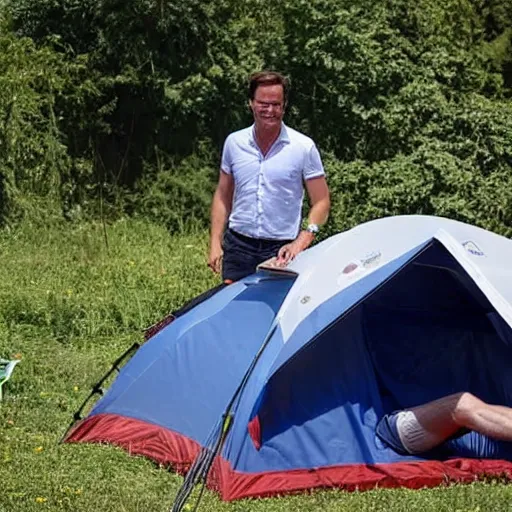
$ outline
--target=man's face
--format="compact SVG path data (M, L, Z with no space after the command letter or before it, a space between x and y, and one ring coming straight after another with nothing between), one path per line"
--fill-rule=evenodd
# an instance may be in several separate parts
M256 89L253 100L250 100L250 106L253 113L255 122L259 128L275 128L277 124L280 127L284 112L284 94L283 87L278 84L276 85L261 85Z

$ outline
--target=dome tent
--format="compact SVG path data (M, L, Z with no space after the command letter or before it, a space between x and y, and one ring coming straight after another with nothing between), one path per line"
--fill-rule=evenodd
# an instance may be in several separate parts
M482 474L512 474L512 455L488 452L489 458L468 458L470 439L462 436L452 453L401 456L379 441L375 434L376 423L387 412L419 404L458 391L469 391L488 402L512 406L512 271L512 240L453 220L423 216L402 216L374 220L332 237L299 255L283 272L263 267L257 273L224 288L186 312L152 336L126 365L103 398L97 402L88 416L75 425L65 440L110 442L186 472L207 446L213 455L207 483L226 500L296 491L318 487L364 488L400 486L417 487L438 485L448 480L469 481Z

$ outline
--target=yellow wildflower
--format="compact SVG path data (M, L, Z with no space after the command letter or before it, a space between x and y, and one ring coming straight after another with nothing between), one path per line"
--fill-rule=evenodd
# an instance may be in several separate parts
M75 385L73 388L73 390L74 392L78 392L79 391L79 387Z
M47 500L47 498L38 496L35 500L37 504L38 503L41 504L46 502Z
M34 452L39 453L41 453L43 451L43 447L41 446L39 446L35 448L34 451Z

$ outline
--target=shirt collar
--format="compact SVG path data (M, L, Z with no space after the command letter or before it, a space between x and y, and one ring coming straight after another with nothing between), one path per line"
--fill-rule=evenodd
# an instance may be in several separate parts
M285 144L290 143L290 139L288 133L286 125L282 121L280 133L274 144ZM255 123L250 127L249 134L249 144L253 146L253 147L257 147L254 130L255 130Z

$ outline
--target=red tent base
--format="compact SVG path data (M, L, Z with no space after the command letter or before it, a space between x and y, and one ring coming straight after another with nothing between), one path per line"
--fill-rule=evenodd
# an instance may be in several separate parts
M445 461L424 461L369 465L367 464L335 466L305 470L280 471L260 473L244 473L233 470L228 462L218 456L210 473L208 487L219 492L223 500L228 501L250 497L268 497L278 494L295 493L316 488L339 488L347 490L368 490L376 487L389 488L404 487L416 489L450 483L470 482L486 477L503 477L512 480L512 462L500 460L462 459L453 459ZM186 472L200 450L199 444L184 436L161 427L138 420L111 414L100 414L85 419L78 423L64 441L69 442L107 442L124 448L128 453L146 456L164 465L171 465L181 474Z

